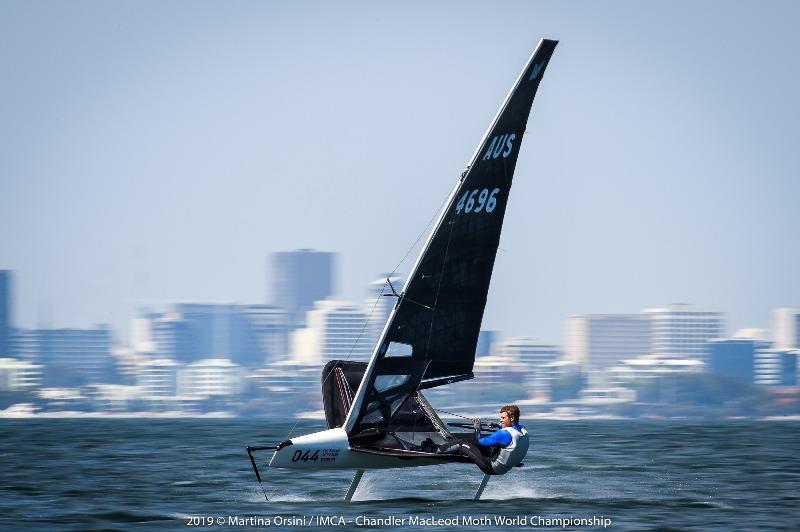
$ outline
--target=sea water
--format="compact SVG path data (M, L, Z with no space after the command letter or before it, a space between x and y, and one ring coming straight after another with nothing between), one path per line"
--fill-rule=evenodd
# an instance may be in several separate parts
M788 421L677 422L673 421L532 421L525 424L531 435L531 446L524 467L491 479L480 501L471 500L483 476L476 466L460 464L366 472L351 504L343 502L353 471L300 472L265 469L269 453L257 453L269 502L256 481L245 450L246 445L273 444L288 437L323 429L321 422L302 421L297 425L259 419L163 420L22 419L0 421L0 529L85 530L99 529L208 530L421 530L432 531L481 530L501 526L512 529L711 530L800 529L800 423Z

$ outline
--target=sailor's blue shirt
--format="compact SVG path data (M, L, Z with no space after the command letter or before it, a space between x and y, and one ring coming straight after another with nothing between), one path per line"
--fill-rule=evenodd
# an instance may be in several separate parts
M488 436L482 438L477 442L482 446L491 446L498 445L502 447L508 446L512 441L512 437L510 433L503 429L501 429ZM522 431L522 426L518 423L516 423L511 426L518 431Z

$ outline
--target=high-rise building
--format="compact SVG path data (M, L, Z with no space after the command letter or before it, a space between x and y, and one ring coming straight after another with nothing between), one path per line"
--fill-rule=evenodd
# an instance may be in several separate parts
M92 329L41 329L30 332L34 338L28 344L32 352L28 353L27 358L44 366L43 382L45 386L79 386L95 383L108 382L116 378L115 363L112 354L112 333L107 325L99 325Z
M263 367L267 363L279 360L289 359L289 347L288 342L289 328L288 315L282 308L271 305L243 305L236 307L235 325L233 337L234 347L231 358L238 364L244 367L251 368Z
M687 305L673 305L663 308L651 309L644 311L652 318L652 344L651 353L660 358L683 359L697 359L706 362L708 353L707 341L724 337L724 315L719 311L698 309Z
M173 359L183 363L187 363L206 358L229 358L239 365L250 368L261 367L269 361L288 357L288 336L289 330L287 314L283 309L270 305L192 304L177 304L169 314L148 314L149 330L141 323L136 324L142 338L151 337L156 357ZM148 345L147 341L140 341L139 345Z
M230 352L232 321L231 305L221 304L193 304L176 304L174 310L186 324L191 344L190 360L196 360L219 357L226 358L230 357Z
M769 343L763 341L750 339L716 339L708 341L707 371L710 373L726 375L738 378L751 383L755 382L755 364L757 353L762 350L769 349Z
M604 369L612 366L620 361L649 354L651 350L652 336L650 316L643 314L590 314L572 316L567 319L565 339L565 358L570 361L588 366L595 369Z
M271 272L268 284L271 288L272 303L288 311L291 328L305 327L306 312L312 309L315 301L323 300L330 297L334 291L334 271L335 253L302 249L296 251L271 253Z
M773 347L776 349L796 349L800 348L800 308L779 308L773 310L772 331Z
M338 359L349 360L368 360L372 353L373 347L369 332L369 322L360 305L352 302L334 299L316 301L314 309L308 312L307 327L294 332L292 342L293 359L309 364L314 363L323 364L330 360Z
M800 358L800 350L774 349L761 349L756 352L754 365L755 383L760 385L772 387L797 387L800 383L798 379L798 358Z
M153 353L156 358L173 360L186 363L196 359L195 348L189 324L177 313L168 313L161 315L150 315L150 336L154 349Z
M12 297L12 272L8 270L0 270L0 357L4 356L8 356L12 354L12 308L13 304Z

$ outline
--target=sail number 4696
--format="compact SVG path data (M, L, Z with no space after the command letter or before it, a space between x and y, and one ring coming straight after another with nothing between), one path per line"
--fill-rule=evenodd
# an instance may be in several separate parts
M477 213L484 211L490 213L495 210L497 201L495 196L501 189L495 188L490 191L485 188L481 189L467 190L461 197L456 206L456 214L467 214L472 212Z

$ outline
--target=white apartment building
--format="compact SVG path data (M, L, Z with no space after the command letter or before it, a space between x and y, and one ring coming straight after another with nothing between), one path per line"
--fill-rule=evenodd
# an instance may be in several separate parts
M652 328L650 316L645 314L589 314L571 316L566 320L565 333L565 359L595 369L605 369L623 360L650 354L652 343Z
M774 349L796 349L800 348L800 308L779 308L772 311L772 324L771 328L773 345Z
M0 358L0 391L25 391L40 387L42 383L42 366L34 363L14 358Z
M687 305L672 305L662 308L649 309L644 311L652 319L652 345L651 354L659 358L676 359L697 359L705 362L707 358L707 341L725 336L724 315L720 312L714 310L700 309Z
M227 359L218 358L200 360L187 365L179 372L178 383L178 394L182 396L204 397L231 396L241 393L243 376L240 366Z
M136 381L139 388L143 396L175 396L177 393L178 372L180 365L173 360L162 358L148 361L141 364L138 369Z
M292 339L292 361L307 364L316 364L323 365L332 359L345 359L351 361L367 361L372 354L373 344L369 324L361 306L353 302L335 299L327 299L315 302L313 309L307 313L306 319L307 327L294 332Z

